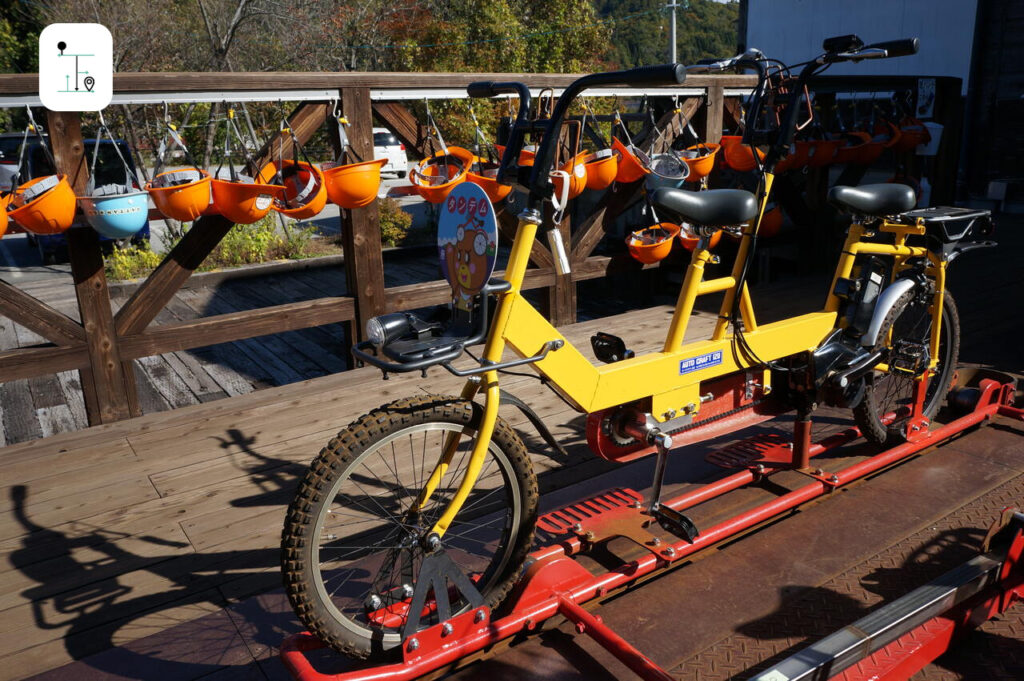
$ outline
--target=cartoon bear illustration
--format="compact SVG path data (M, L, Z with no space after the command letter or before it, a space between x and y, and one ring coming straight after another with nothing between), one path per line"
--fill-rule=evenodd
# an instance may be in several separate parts
M458 226L455 244L448 244L445 248L446 272L447 278L452 287L455 302L461 309L468 309L470 298L482 289L490 272L490 259L494 254L494 246L490 241L486 232L479 228L481 222L471 217L463 225Z

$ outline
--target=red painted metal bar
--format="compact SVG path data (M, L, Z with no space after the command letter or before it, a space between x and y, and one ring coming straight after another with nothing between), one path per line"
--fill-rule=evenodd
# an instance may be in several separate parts
M611 629L598 617L585 610L570 599L564 597L559 599L559 613L575 624L578 632L588 635L645 681L676 681L673 677Z
M565 556L580 542L574 539L532 554L535 562L520 581L525 584L507 616L487 622L443 646L428 648L415 657L407 655L404 662L334 675L323 675L314 671L302 654L314 644L302 636L289 638L281 650L282 660L294 677L303 681L410 681L517 634L535 629L539 623L559 613L566 598L577 604L599 597L761 523L800 506L815 498L941 442L951 436L1001 413L1016 418L1024 418L1024 411L1007 406L1012 398L1011 387L991 380L983 380L981 394L974 411L934 431L922 433L918 438L837 472L830 480L820 479L703 531L692 544L683 540L671 545L672 553L649 554L601 575L592 575L575 561ZM754 473L744 471L709 484L716 494L700 489L665 503L676 509L695 505L753 480ZM854 428L817 444L809 450L816 454L856 437Z

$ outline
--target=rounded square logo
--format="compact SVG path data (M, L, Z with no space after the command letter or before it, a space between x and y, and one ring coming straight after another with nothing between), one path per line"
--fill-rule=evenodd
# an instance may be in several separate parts
M112 98L112 36L104 25L92 23L62 23L47 25L39 36L39 95L44 106L53 111L98 111L108 106Z

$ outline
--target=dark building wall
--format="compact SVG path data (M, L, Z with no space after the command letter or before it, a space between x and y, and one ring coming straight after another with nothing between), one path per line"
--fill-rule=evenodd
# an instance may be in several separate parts
M966 184L971 194L984 194L989 180L1003 178L1024 178L1024 59L1024 0L980 0L971 81L967 99L966 138L967 171Z

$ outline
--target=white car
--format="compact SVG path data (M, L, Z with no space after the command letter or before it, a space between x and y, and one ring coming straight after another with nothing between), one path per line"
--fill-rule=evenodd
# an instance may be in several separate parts
M396 174L398 178L404 178L408 171L408 161L404 145L386 128L373 127L374 159L387 159L387 163L382 168L380 172Z

